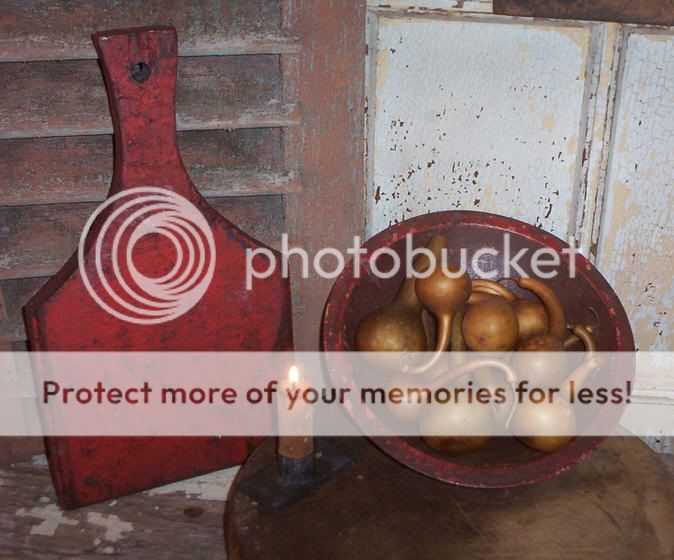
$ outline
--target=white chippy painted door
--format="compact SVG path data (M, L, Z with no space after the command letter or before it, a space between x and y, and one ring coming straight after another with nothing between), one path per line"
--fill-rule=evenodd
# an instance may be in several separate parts
M452 20L424 17L381 17L378 23L378 43L375 73L375 100L372 193L370 232L434 208L470 208L508 214L549 229L563 237L567 236L572 218L576 163L578 158L586 85L585 77L591 32L590 28L581 26L513 25L500 20L463 18Z
M516 217L577 243L607 277L625 303L640 349L674 350L674 335L671 328L674 240L672 203L674 136L674 30L590 22L513 18L490 15L489 1L463 2L460 10L452 2L437 0L427 9L402 5L384 6L372 0L369 12L367 140L368 144L367 233L371 235L399 221L430 211L460 208L489 211Z
M641 348L661 351L674 350L674 335L672 323L672 309L674 301L674 138L674 33L627 27L623 32L623 55L616 83L617 90L612 139L607 153L608 160L602 217L596 226L597 264L621 296Z

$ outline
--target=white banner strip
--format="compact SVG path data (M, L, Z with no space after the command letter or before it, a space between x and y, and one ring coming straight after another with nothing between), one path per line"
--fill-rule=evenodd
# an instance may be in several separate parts
M0 352L0 436L247 436L251 435L386 436L469 436L473 435L558 436L601 436L614 434L619 427L640 436L674 436L674 353L523 353L507 354L447 353L427 374L405 374L411 364L421 363L429 356L380 353L317 353L68 352Z

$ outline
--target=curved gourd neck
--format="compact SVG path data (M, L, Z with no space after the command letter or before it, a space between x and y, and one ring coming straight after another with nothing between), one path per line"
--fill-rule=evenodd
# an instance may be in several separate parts
M415 286L416 278L412 277L406 277L396 297L393 302L393 305L400 308L407 309L413 312L421 313L423 307L418 298L415 291ZM435 235L429 242L426 247L434 256L436 260L436 264L439 265L443 250L446 250L448 246L447 241L443 236ZM421 253L415 260L413 264L413 269L418 273L422 272L428 268L430 261L426 254Z

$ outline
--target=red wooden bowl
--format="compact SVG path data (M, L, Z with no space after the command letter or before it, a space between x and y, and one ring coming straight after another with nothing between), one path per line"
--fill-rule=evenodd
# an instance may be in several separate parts
M368 259L372 252L381 247L393 248L404 260L406 234L414 234L414 247L424 246L434 234L448 237L450 248L466 247L470 276L477 276L469 267L473 252L483 247L495 247L500 256L487 255L479 259L481 270L504 269L502 249L504 234L509 233L512 256L525 247L530 257L532 251L546 246L560 253L569 246L557 237L524 222L494 214L468 211L446 211L419 216L391 227L375 236L364 244L368 257L362 257L360 278L354 278L352 261L337 279L327 301L323 318L322 343L325 351L355 351L354 337L357 324L369 313L393 299L403 279L404 269L390 279L377 278L370 270ZM557 452L546 454L529 449L513 438L505 437L492 438L489 444L479 451L460 457L447 457L434 451L419 438L386 437L371 439L377 446L394 459L421 473L445 482L469 487L502 487L517 486L541 481L556 475L585 459L604 439L596 437L577 437ZM568 320L574 323L597 324L595 337L599 351L634 351L633 335L625 312L615 292L592 264L581 255L562 254L561 274L546 281L562 299ZM378 270L391 269L393 259L384 253L377 261ZM518 262L527 273L533 275L527 255ZM521 291L513 282L506 281L507 286L522 297L533 297ZM575 258L576 277L570 278L570 258ZM340 372L331 372L336 383L345 381ZM591 308L597 312L598 319L592 312Z

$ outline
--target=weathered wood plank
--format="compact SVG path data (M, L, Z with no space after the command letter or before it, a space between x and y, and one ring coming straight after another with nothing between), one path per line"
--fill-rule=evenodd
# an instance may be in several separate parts
M493 0L493 10L495 14L544 18L608 21L628 23L674 25L674 0L633 0L616 2L616 0Z
M674 139L674 95L672 91L674 80L674 34L645 30L628 34L619 81L602 212L603 218L595 230L598 266L621 298L632 324L638 348L643 351L666 351L674 348L674 333L672 327L672 311L674 304L674 282L672 274L672 256L674 252L674 154L672 150Z
M25 340L27 339L22 313L22 308L30 299L44 284L48 279L48 277L36 277L0 281L0 287L5 295L7 303L7 318L0 322L0 341L5 342L11 342Z
M0 322L4 321L7 317L7 305L3 291L1 287L0 288Z
M185 56L281 53L296 53L300 50L297 40L280 29L280 10L278 1L258 0L215 0L179 0L168 3L162 0L128 1L115 0L106 2L105 9L97 9L90 0L42 0L27 2L23 0L5 0L0 18L0 62L46 60L90 59L96 57L90 36L94 31L153 24L173 25L178 30L180 54Z
M302 105L304 146L300 154L303 188L300 194L288 197L288 228L292 243L303 247L312 255L327 245L343 250L352 245L354 235L361 235L363 227L364 174L363 158L364 146L364 87L365 23L366 11L365 0L323 0L318 10L316 2L309 0L297 0L283 4L288 11L285 22L301 39L303 48L299 63L298 100ZM293 288L301 299L294 301L294 348L301 350L317 350L319 346L320 323L326 298L333 281L315 274L303 280L298 274Z
M45 452L44 438L40 437L0 437L0 465L6 465L28 459L35 455L42 454Z
M77 202L98 202L103 200L110 186L113 167L111 136L77 137L0 140L0 205L20 205ZM284 171L282 142L279 129L251 129L232 131L193 131L180 133L178 139L185 164L193 180L204 196L212 197L271 194L285 194L299 191L299 180Z
M448 13L483 13L492 14L492 0L462 0L458 1L442 0L424 0L421 2L413 0L367 0L368 9L375 9L382 12L387 11L404 11L410 13L433 13L437 14Z
M96 61L66 61L56 62L5 63L0 69L4 78L0 82L0 138L16 138L108 134L112 132L107 99L101 74ZM277 56L272 55L249 56L182 58L179 65L177 91L177 121L179 130L226 129L290 126L299 124L299 110L294 104L284 104L281 100L280 71Z
M7 207L0 208L0 280L7 279L53 275L76 250L80 234L84 224L95 208L96 204L77 204L71 205L54 204L46 205ZM223 198L211 199L211 204L224 216L245 231L268 245L278 246L283 226L283 201L281 196L261 196L257 197Z
M596 53L597 61L591 67L590 84L593 94L588 101L588 123L586 134L584 153L585 157L581 164L583 174L579 196L576 218L575 236L578 247L591 262L596 263L596 247L592 242L593 228L599 224L600 205L599 201L603 192L614 112L614 105L616 94L616 79L623 49L623 39L622 26L617 23L609 23L597 27L594 32L602 38Z
M145 560L163 558L192 560L225 558L222 521L229 484L237 469L228 469L138 494L68 512L62 512L57 506L46 460L42 454L32 460L0 469L0 557L21 559L82 558L99 558L111 555Z

